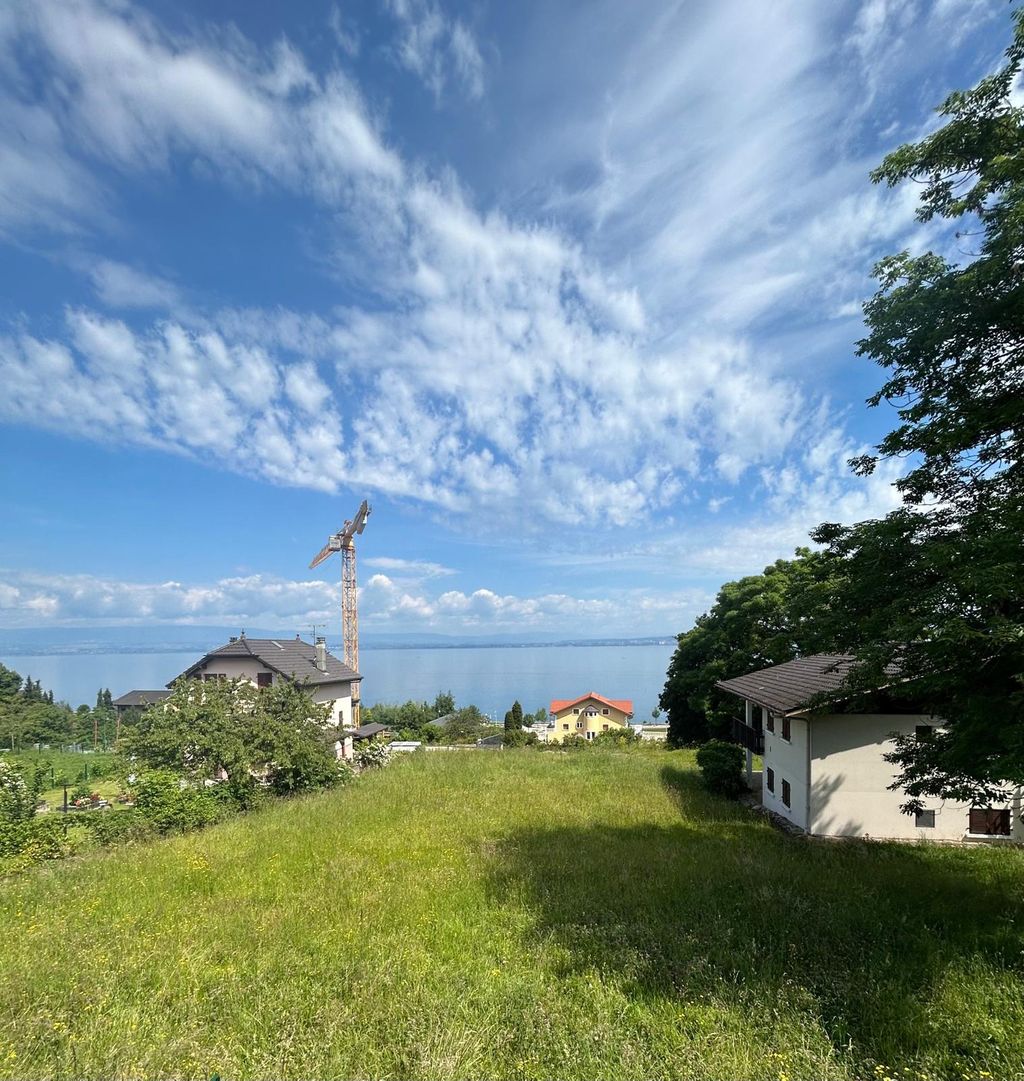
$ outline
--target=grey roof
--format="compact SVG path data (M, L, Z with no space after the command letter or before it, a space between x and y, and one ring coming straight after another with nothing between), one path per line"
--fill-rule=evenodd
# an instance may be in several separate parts
M356 728L347 733L357 739L370 738L384 732L391 731L389 727L383 724L371 723Z
M720 689L748 700L775 713L784 714L798 712L816 695L842 691L845 678L855 660L854 656L841 654L816 654L773 666L731 679L720 681L714 685Z
M363 679L360 675L343 662L328 652L326 660L326 671L322 672L316 666L316 655L315 646L300 639L252 639L242 636L211 651L176 678L189 677L215 658L255 658L268 668L289 678L305 684L316 685L341 681L353 682Z
M132 707L149 705L167 698L171 692L165 689L158 690L133 690L112 701L114 707Z
M427 722L429 725L442 728L447 726L456 716L456 713L449 713Z

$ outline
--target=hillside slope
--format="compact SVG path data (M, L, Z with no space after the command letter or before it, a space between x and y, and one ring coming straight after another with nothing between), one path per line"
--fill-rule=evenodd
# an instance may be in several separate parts
M10 1077L353 1077L772 1078L897 1076L1024 1077L1024 972L1021 965L1024 853L811 843L782 837L744 812L705 796L683 752L548 754L527 752L416 755L343 791L286 803L198 834L43 868L0 885L0 1075Z

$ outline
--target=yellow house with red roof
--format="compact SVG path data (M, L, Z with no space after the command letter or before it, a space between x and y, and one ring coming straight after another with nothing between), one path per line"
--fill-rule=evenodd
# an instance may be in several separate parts
M571 700L551 700L549 713L554 727L548 727L547 742L561 742L566 736L575 735L590 741L601 733L626 728L633 715L633 700L613 700L592 692Z

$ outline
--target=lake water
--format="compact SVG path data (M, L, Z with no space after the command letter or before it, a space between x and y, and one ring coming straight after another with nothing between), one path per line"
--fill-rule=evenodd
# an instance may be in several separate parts
M438 691L451 690L460 706L472 703L500 720L517 697L527 713L546 706L552 698L570 698L592 690L612 698L632 698L637 722L649 720L662 688L674 645L596 646L586 645L448 649L364 649L360 655L365 706L378 702L401 702L411 699L432 701ZM159 689L197 660L195 652L183 653L52 655L0 657L3 663L24 675L40 680L44 688L75 706L81 703L94 704L98 687L109 687L115 698L132 689Z

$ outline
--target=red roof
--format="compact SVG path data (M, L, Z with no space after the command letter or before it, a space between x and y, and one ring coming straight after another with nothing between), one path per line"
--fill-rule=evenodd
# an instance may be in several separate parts
M558 713L565 709L591 699L603 704L614 708L632 717L633 712L633 700L615 700L607 698L595 692L589 692L573 700L551 700L550 707L550 713Z

